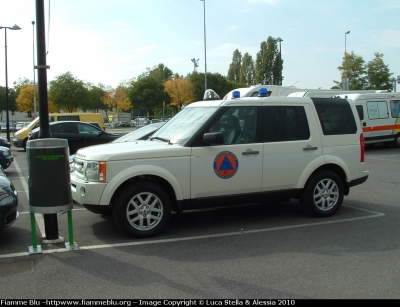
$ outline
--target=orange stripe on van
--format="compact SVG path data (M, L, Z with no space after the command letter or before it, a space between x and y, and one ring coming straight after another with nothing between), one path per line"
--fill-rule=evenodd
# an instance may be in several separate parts
M374 132L378 131L393 130L400 129L400 124L395 124L393 125L387 125L377 126L367 127L363 127L363 132Z

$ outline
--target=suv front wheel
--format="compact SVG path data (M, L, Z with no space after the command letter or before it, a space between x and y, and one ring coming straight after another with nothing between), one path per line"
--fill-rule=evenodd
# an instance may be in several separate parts
M303 192L300 198L300 203L311 215L319 217L326 217L331 216L338 211L343 201L344 193L343 182L337 174L331 171L324 170L317 173L312 176L307 183Z
M114 206L113 207L113 217L118 227L130 236L140 238L144 238L153 236L161 231L169 220L171 213L171 202L167 193L157 184L150 182L138 182L122 191L120 195L117 198Z

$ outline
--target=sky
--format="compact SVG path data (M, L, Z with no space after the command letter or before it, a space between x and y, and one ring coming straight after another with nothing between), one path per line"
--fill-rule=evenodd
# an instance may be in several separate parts
M400 75L400 1L394 0L185 0L0 0L0 27L11 27L16 24L22 29L17 31L7 30L7 66L8 86L13 88L13 83L21 79L34 79L33 62L37 63L36 1L43 1L45 10L46 58L48 82L69 71L76 78L96 85L100 83L112 87L138 76L161 63L176 73L185 76L196 68L191 59L198 59L198 71L204 73L206 66L207 73L218 73L226 77L233 53L237 48L243 56L247 51L255 60L261 43L269 37L281 37L281 53L283 64L283 85L314 89L319 88L331 88L341 78L339 70L345 51L354 53L368 62L374 59L374 52L383 53L383 60L395 78ZM5 87L5 29L0 29L0 85ZM396 89L400 91L400 83Z

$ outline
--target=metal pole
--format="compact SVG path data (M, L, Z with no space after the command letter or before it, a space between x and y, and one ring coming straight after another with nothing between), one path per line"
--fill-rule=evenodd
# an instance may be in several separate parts
M35 79L36 74L35 69L35 48L34 37L35 37L34 33L34 29L35 21L32 21L33 29L33 66L34 88L34 117L36 117L36 83Z
M39 124L40 124L39 139L46 138L51 138L49 126L48 98L47 95L47 75L46 54L45 31L44 4L44 0L36 0L36 14L37 46L38 91L40 104L39 105L39 115L40 119ZM57 214L53 213L54 214L44 214L44 220L46 236L47 240L59 239L58 231Z
M207 70L206 53L206 30L205 13L205 3L206 1L204 0L200 0L203 1L204 13L204 46L205 62L205 92L207 89Z
M6 34L7 28L4 28L5 32L5 74L6 90L5 95L6 93L6 133L8 142L10 142L9 120L9 106L8 87L8 82L7 63L7 36Z
M347 74L347 58L346 39L347 34L351 33L349 32L351 31L347 31L346 33L345 31L345 46L344 63L344 75L343 90L349 90L349 84Z
M280 65L280 85L282 85L282 67L281 52L281 41L283 40L280 40L279 43L279 49Z

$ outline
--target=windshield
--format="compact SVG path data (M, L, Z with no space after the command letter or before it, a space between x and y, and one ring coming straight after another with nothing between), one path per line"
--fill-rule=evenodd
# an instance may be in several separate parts
M153 134L152 139L156 138L160 139L169 140L173 144L184 144L186 140L196 133L201 126L214 114L218 107L186 107L176 115L155 133Z
M30 122L28 126L26 127L31 127L38 123L39 121L39 117L36 118Z

